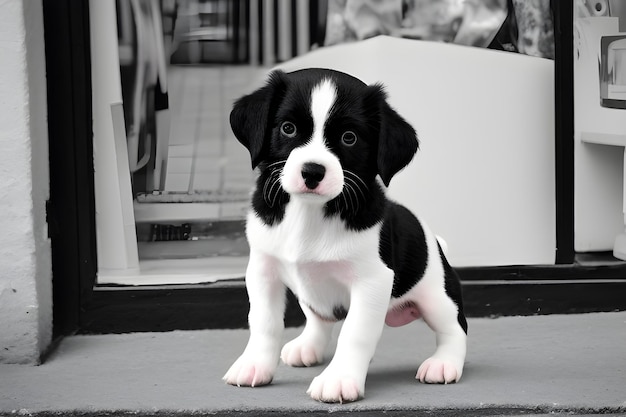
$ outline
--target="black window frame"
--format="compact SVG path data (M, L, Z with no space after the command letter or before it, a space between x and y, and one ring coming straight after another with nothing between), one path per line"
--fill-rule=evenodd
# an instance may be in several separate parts
M91 112L91 75L88 2L80 0L43 0L48 98L50 161L50 200L48 206L48 218L53 257L53 331L56 338L73 333L116 333L136 331L162 331L178 329L235 328L246 327L248 304L243 280L200 285L145 287L95 287L97 267ZM577 255L574 250L574 165L573 74L573 6L571 2L553 1L551 5L555 24L555 64L556 236L555 265L458 268L463 285L468 316L520 315L625 310L622 295L626 287L626 262L616 262L609 254ZM286 320L287 326L301 325L304 319L294 299L290 294ZM594 262L586 262L590 255Z
M48 110L48 129L50 176L50 197L47 203L47 219L52 248L53 296L53 339L76 332L81 326L82 309L90 301L97 271L97 261L95 233L95 208L93 170L91 79L88 2L80 0L44 0L42 4L44 20L44 33Z

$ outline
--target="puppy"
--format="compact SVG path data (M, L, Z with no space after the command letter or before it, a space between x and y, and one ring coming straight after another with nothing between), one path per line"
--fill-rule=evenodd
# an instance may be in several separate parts
M363 397L367 372L384 325L400 326L422 317L436 334L436 352L419 366L416 378L425 383L449 383L458 381L462 374L466 350L467 323L463 311L460 283L456 274L447 261L435 235L406 208L387 199L377 176L386 187L394 175L411 161L419 145L414 129L388 105L382 85L367 85L348 74L326 69L308 69L289 73L274 71L265 86L236 102L229 118L236 137L250 152L253 169L258 167L258 175L245 228L251 251L245 280L250 303L249 318L250 338L244 351L223 377L226 383L239 386L261 386L271 382L279 360L291 366L310 366L321 363L334 323L345 319L334 356L323 372L313 380L307 392L314 399L325 402L347 402ZM296 295L306 318L306 325L299 336L280 349L287 286Z

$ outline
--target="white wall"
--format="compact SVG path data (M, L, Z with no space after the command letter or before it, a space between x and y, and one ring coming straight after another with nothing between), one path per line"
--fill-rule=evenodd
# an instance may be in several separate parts
M554 141L554 61L517 54L447 44L383 37L378 37L363 42L323 48L280 65L286 70L310 67L327 67L350 73L367 83L382 82L386 85L390 104L416 128L421 141L420 150L412 163L392 180L389 190L390 197L404 204L429 224L432 229L448 242L450 262L455 266L480 266L553 264L555 260L555 164Z
M45 203L49 194L47 118L42 6L40 0L0 0L0 362L17 363L38 363L41 352L50 344L52 328L52 294L50 248L45 217Z

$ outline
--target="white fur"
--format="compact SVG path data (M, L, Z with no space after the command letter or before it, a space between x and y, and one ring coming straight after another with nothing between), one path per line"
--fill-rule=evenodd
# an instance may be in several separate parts
M317 141L312 141L292 151L290 156L285 164L280 180L283 189L291 195L311 199L316 199L322 203L324 203L331 200L340 194L343 188L343 171L339 161L324 145ZM308 162L316 163L325 166L326 170L324 178L314 190L307 189L301 174L303 165Z
M340 194L343 188L343 171L340 163L336 156L330 152L325 142L324 133L325 124L336 98L336 87L332 81L324 80L314 88L311 94L311 112L313 119L313 133L310 140L303 146L299 147L292 151L284 167L281 177L281 185L286 192L292 195L302 195L306 198L314 199L320 195L320 202L327 202ZM316 163L322 165L327 169L324 179L314 190L310 190L306 187L301 174L304 163Z
M343 187L343 171L339 160L325 145L323 129L337 94L337 89L331 81L325 80L313 89L311 102L314 130L312 137L305 145L292 151L283 169L281 184L290 195L283 220L269 227L252 211L248 214L246 231L250 247L250 261L245 275L250 304L249 320L250 339L243 353L224 376L226 382L234 385L257 386L271 382L280 356L286 364L294 366L310 366L321 362L334 325L325 318L333 318L335 306L345 306L348 313L341 331L334 356L324 371L311 382L308 392L315 400L331 402L353 401L363 396L367 371L382 331L386 316L409 302L416 305L425 321L437 333L437 351L419 367L417 378L424 382L455 382L461 377L465 355L465 334L457 321L457 307L444 291L444 270L439 254L436 236L423 225L428 247L428 264L424 275L415 287L398 299L390 299L394 274L382 261L379 254L380 223L364 231L348 231L339 216L325 218L323 204L340 194ZM285 287L289 287L298 297L307 320L303 333L280 349L285 303ZM302 165L308 162L315 162L326 167L326 175L314 192L305 188L301 177Z
M312 90L311 97L311 113L313 118L314 126L312 141L324 144L324 137L323 130L331 110L335 102L337 94L337 89L333 82L329 79L325 79Z
M347 231L339 219L325 219L321 210L309 202L296 200L288 205L283 221L277 226L268 227L252 213L248 217L247 234L250 242L251 256L246 278L250 300L250 329L257 337L253 345L276 347L276 336L282 331L282 315L284 311L284 298L275 296L274 288L286 285L297 294L307 317L307 324L301 336L284 346L281 355L285 363L295 366L313 365L321 361L333 326L319 317L333 317L333 308L339 305L349 308L333 359L324 372L312 382L309 392L314 399L333 402L352 401L363 395L367 370L382 331L393 280L393 272L381 261L378 253L379 225L362 232ZM247 367L235 366L227 374L227 381L239 385L252 385L245 382L269 379L255 376L260 368L262 374L272 375L275 369L273 349L250 352L243 355L248 358L237 362L248 363ZM256 307L261 304L265 306L264 310ZM315 313L308 309L314 305Z

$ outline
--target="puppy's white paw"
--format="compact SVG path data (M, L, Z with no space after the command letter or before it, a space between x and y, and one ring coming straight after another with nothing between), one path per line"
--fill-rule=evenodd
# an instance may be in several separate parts
M335 375L331 372L325 371L313 380L307 392L315 400L328 403L342 403L355 401L363 397L364 391L364 382L358 382L356 378L349 376L343 376Z
M237 359L226 373L222 379L228 384L238 386L243 386L256 387L266 385L272 381L276 365L273 366L267 363L249 358L243 355Z
M455 363L455 361L438 358L433 356L423 362L418 369L416 377L421 383L445 384L458 382L462 373L462 367Z
M300 367L304 366L309 367L321 363L323 360L323 352L324 346L318 346L314 343L301 336L300 336L285 344L281 352L281 360L287 365L296 367Z

